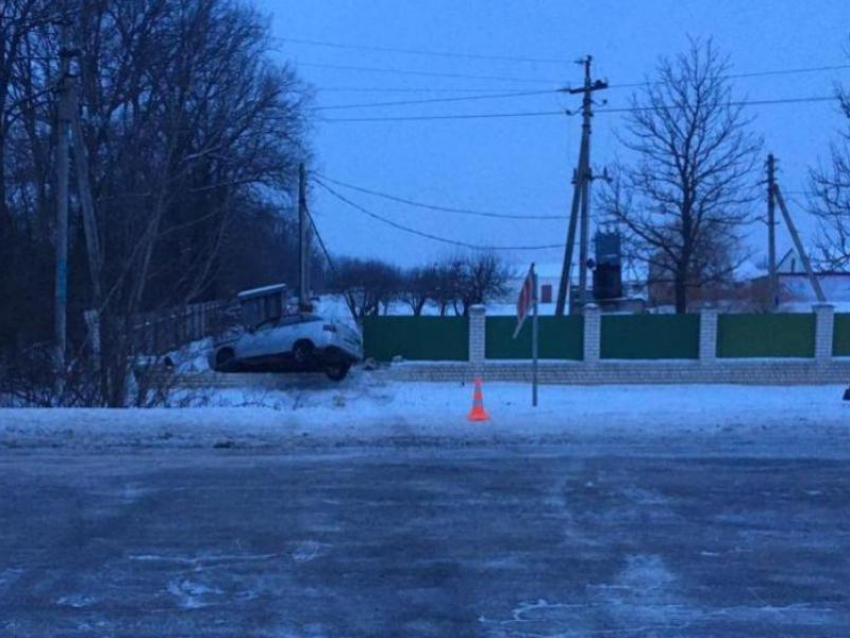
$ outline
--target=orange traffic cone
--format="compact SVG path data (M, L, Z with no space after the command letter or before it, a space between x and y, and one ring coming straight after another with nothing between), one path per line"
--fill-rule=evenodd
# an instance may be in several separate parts
M489 415L485 409L483 401L482 381L480 377L476 377L474 381L475 385L473 400L473 406L468 416L468 421L479 422L489 420Z

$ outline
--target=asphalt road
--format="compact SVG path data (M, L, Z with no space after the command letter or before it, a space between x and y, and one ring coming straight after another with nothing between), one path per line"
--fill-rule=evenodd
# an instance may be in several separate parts
M425 449L250 455L235 450L85 454L9 451L0 452L0 633L4 636L351 636L718 637L842 637L850 634L850 459L670 458L669 452L639 456L575 455L564 450L505 449L485 451Z

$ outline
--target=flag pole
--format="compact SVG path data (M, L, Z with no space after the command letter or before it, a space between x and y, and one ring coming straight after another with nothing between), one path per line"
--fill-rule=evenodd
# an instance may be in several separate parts
M533 290L532 296L533 302L532 342L532 403L533 407L537 407L538 403L538 281L534 263L532 262L531 271Z

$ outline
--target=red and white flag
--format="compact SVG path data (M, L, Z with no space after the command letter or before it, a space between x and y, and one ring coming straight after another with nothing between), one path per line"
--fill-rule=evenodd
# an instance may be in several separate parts
M535 284L534 267L532 264L524 281L519 293L517 301L517 326L514 333L513 338L517 337L529 312L532 307L535 300Z

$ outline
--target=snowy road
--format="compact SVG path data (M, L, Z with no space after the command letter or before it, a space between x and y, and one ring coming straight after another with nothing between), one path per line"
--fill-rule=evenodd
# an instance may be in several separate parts
M0 453L0 634L11 636L538 636L709 637L842 637L850 625L850 458L815 459L726 456L678 456L660 438L633 455L610 452L604 441L576 450L548 448L349 450L342 454L301 452L250 454L243 450L141 450L134 453L6 450Z

